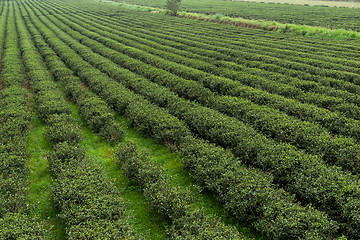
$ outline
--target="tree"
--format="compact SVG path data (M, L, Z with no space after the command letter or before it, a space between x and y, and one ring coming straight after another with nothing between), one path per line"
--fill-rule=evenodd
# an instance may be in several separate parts
M181 0L167 0L166 5L166 9L170 10L170 15L175 16L177 15L177 12L179 8L180 3L181 5Z

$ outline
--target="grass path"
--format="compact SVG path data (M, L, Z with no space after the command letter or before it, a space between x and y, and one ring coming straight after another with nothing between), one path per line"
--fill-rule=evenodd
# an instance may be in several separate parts
M139 188L127 179L122 173L122 171L116 162L114 154L115 147L94 133L92 131L86 124L81 115L79 109L75 103L68 101L68 103L72 111L73 117L75 118L82 128L82 134L84 139L82 144L86 149L88 154L98 161L105 169L108 174L108 177L113 180L120 191L123 197L127 202L128 208L131 212L133 217L132 220L137 232L147 236L147 239L166 239L166 229L167 223L164 217L153 210L151 208L147 203L145 198Z
M45 136L46 125L40 118L36 117L32 122L32 126L29 135L29 151L31 154L28 163L30 170L29 176L30 180L29 191L29 204L34 207L32 213L38 216L47 223L47 226L51 233L51 238L55 240L66 239L65 230L65 225L60 222L56 216L58 212L55 207L51 199L52 176L48 168L48 163L46 157L47 153L51 150L51 148Z

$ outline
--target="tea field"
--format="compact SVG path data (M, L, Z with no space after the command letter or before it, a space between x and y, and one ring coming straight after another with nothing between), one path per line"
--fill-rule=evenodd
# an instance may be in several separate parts
M0 239L360 239L360 41L322 39L173 17L168 15L136 11L112 4L88 0L7 0L0 3Z

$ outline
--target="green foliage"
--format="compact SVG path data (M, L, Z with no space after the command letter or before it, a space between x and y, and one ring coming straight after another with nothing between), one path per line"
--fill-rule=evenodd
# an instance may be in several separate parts
M29 215L18 213L9 213L0 218L0 238L6 240L16 239L37 240L49 239L48 232L44 231L44 227L39 219L35 217L29 217Z
M55 145L61 142L67 142L71 145L77 144L81 142L81 137L79 128L73 120L69 117L70 116L65 114L59 115L55 114L51 116L53 117L48 117L48 119L49 127L47 128L46 135L49 142L53 145Z
M247 163L269 171L274 175L277 183L288 185L288 189L295 193L300 192L305 195L315 191L300 187L309 183L305 182L300 182L292 172L299 171L295 166L301 165L304 172L315 164L318 164L320 171L328 171L329 176L336 176L332 173L338 169L328 169L323 166L319 158L311 156L304 155L292 147L286 144L277 144L259 135L252 129L240 122L194 103L182 100L173 93L148 81L138 78L135 82L128 78L131 74L125 71L118 70L114 65L109 65L108 72L128 87L133 89L138 93L161 106L165 106L172 114L182 119L191 127L194 132L223 146L232 148L236 155L242 158ZM81 40L97 51L107 55L111 55L113 60L120 64L149 78L159 81L175 85L174 89L184 94L188 92L193 92L198 94L199 90L195 88L196 84L180 84L181 79L176 78L176 83L169 83L172 78L165 72L140 63L140 61L128 59L125 55L121 55L112 50L107 50L102 46L94 41L90 40ZM127 115L132 123L142 131L158 138L159 138L158 131L153 131L159 122L154 123L149 121L149 119L155 119L155 116L145 120L145 116L151 116L153 112L147 108L146 111L140 112L139 108L142 107L137 99L136 111L129 111ZM96 36L97 41L103 41L108 46L119 51L122 47L113 41ZM142 58L140 51L126 48L126 54L137 58ZM209 81L215 79L226 86L227 82L225 78L208 77L203 79ZM89 61L103 59L99 56L85 58ZM310 201L321 207L321 201L314 198ZM342 208L329 203L329 207L335 209ZM314 219L318 218L322 218L321 214L314 213ZM294 210L294 214L302 215L301 211ZM209 95L201 96L199 98L209 99ZM77 27L74 23L66 22L75 28ZM317 177L312 176L308 181L313 181ZM333 196L337 196L337 190L334 189ZM350 184L352 180L349 177L346 181ZM100 69L107 69L104 63ZM69 41L68 44L73 44L75 41ZM345 196L340 194L339 198L343 198ZM133 122L138 119L142 122ZM175 125L166 124L170 127ZM325 210L331 212L330 208ZM319 187L313 186L316 190ZM331 181L327 182L331 186ZM300 227L302 222L298 222ZM295 185L297 190L293 189ZM296 209L298 206L292 206Z
M134 240L141 239L141 236L137 235L132 228L130 228L128 223L131 219L120 219L113 223L103 220L98 221L94 223L93 221L85 221L78 225L74 226L70 228L69 232L71 232L69 239L75 240L80 239L105 239L109 240L114 239L125 239ZM113 228L119 229L121 231L114 231Z
M32 115L28 105L29 104L28 91L22 87L24 81L23 68L21 64L20 52L17 40L18 37L15 26L15 18L12 6L6 5L1 9L7 12L0 15L0 21L4 22L0 28L0 32L1 38L0 53L2 57L0 83L2 88L0 94L0 239L46 239L46 231L42 222L36 217L30 217L30 207L27 203L28 179L28 174L29 170L26 163L29 157L27 150L27 140L28 132ZM6 34L3 33L6 25ZM6 15L7 19L3 19Z
M170 12L170 15L175 16L176 16L179 9L179 7L181 3L182 0L167 0L166 3L166 10L167 8Z
M83 161L86 155L86 150L76 144L70 143L67 141L63 142L61 142L55 145L54 146L54 152L51 152L48 157L50 171L51 171L56 174L59 174L61 170L68 166L66 165L70 163L75 163Z
M26 205L26 188L27 184L25 180L26 179L26 175L20 171L19 172L20 168L15 174L7 175L0 175L0 219L4 217L8 213L25 213L28 209Z

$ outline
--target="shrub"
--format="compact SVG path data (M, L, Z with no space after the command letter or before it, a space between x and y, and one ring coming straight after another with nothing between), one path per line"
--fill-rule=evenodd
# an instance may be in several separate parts
M40 220L34 217L27 215L19 213L8 213L1 218L0 219L0 239L24 239L43 240L51 238L49 234L45 229Z
M180 3L181 5L181 0L167 0L166 5L166 9L170 10L170 15L175 16L176 16L179 9Z
M46 136L49 142L53 145L54 145L61 142L67 142L74 145L78 144L81 140L81 134L78 126L70 116L66 114L56 115L58 114L54 114L50 116L48 116L48 123L49 125L46 131Z

